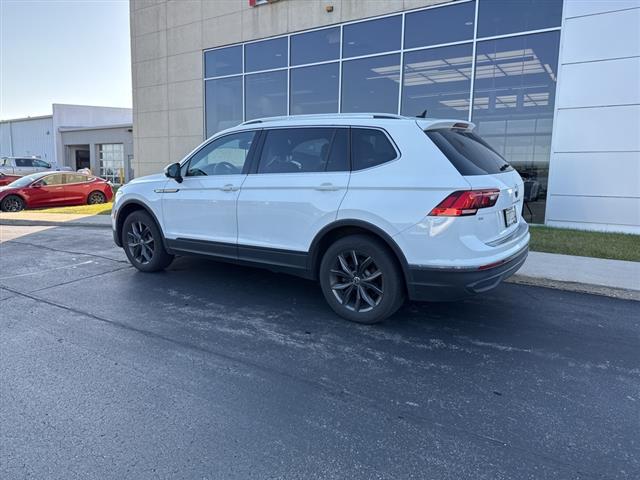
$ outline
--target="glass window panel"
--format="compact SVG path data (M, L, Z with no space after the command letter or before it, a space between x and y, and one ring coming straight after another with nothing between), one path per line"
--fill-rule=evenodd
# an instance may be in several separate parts
M404 48L412 48L473 39L475 11L475 2L467 2L455 5L430 9L406 14L405 21L405 37Z
M561 26L561 19L563 0L479 0L478 27L478 37L484 37L545 28Z
M324 61L338 59L340 54L340 30L337 26L333 28L325 29L291 36L291 65L297 65Z
M255 135L255 131L247 131L234 134L226 135L211 142L194 154L182 167L183 176L198 176L229 175L242 173L246 159Z
M358 128L352 128L352 170L359 170L369 168L391 161L397 157L396 151L385 134L381 130Z
M387 55L348 61L343 63L342 94L342 112L374 112L397 113L398 103L398 94L400 71L400 54Z
M517 169L525 181L525 218L534 223L543 223L544 216L551 136L558 64L559 32L543 33L481 42L477 44L473 110L473 120L479 134Z
M325 113L333 113L338 111L338 105L339 63L335 63L292 69L290 72L291 105L290 112L293 115L302 114Z
M409 116L417 116L426 109L429 117L468 119L469 101L471 84L472 44L459 45L404 53L404 66L402 102L401 114Z
M401 42L401 29L402 17L399 15L396 16L362 22L346 25L343 28L343 57L349 57L399 50Z
M257 118L282 115L286 115L287 111L287 71L276 71L245 76L245 100L246 120Z
M284 173L323 172L327 170L330 156L330 151L334 136L335 128L292 128L290 129L275 129L267 131L267 135L263 146L258 169L258 173Z
M205 78L229 75L242 73L242 46L237 46L231 47L208 51L204 53L205 67Z
M221 130L237 125L243 121L242 102L242 76L212 80L205 81L206 129L206 136L209 137Z
M245 44L245 72L249 72L279 68L288 66L288 41L287 37L282 37L253 43Z

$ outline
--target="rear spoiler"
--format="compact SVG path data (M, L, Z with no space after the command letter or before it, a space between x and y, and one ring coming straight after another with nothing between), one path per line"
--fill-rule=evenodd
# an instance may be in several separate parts
M466 131L471 131L475 128L475 124L471 122L456 120L435 120L437 121L429 120L428 121L422 120L417 120L416 122L421 129L425 131L440 129L451 128L460 129Z

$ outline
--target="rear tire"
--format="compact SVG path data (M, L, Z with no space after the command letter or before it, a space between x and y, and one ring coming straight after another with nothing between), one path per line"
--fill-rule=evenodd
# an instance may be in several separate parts
M93 191L88 195L87 202L89 205L106 203L106 197L104 193L100 191Z
M362 324L374 324L384 320L396 312L403 305L405 287L401 271L394 255L385 244L373 237L365 235L353 235L339 239L328 248L322 259L319 273L322 290L326 300L334 311L345 319Z
M122 232L122 244L128 259L134 267L143 272L153 272L162 270L169 266L175 257L168 253L164 247L162 235L159 228L153 218L145 211L138 210L127 216L124 222Z
M24 200L20 197L16 195L10 195L3 199L0 205L0 209L5 212L17 212L22 210L25 208L25 204Z

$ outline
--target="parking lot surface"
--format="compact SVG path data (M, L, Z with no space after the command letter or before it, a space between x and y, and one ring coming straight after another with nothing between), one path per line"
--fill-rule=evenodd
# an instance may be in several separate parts
M640 303L505 283L487 295L452 304L407 304L394 318L378 326L359 326L336 317L326 305L315 283L256 269L191 258L177 259L167 273L143 274L131 268L107 229L20 227L1 226L0 247L0 478L122 479L171 478L217 479L222 478L369 479L640 478Z

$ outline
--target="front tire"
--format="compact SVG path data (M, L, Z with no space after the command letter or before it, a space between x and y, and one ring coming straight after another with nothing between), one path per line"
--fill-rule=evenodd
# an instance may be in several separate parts
M24 200L20 197L16 195L10 195L3 199L0 205L0 209L5 212L19 212L25 208L25 204Z
M153 272L162 270L170 265L174 258L174 256L168 253L164 247L162 235L154 220L147 212L138 210L132 213L125 219L122 232L122 244L126 254L131 264L140 271L147 272Z
M381 322L396 312L404 302L404 284L402 274L395 258L386 245L374 238L366 235L353 235L339 239L327 249L322 259L319 273L322 290L326 300L336 313L346 319L357 323L370 324Z

